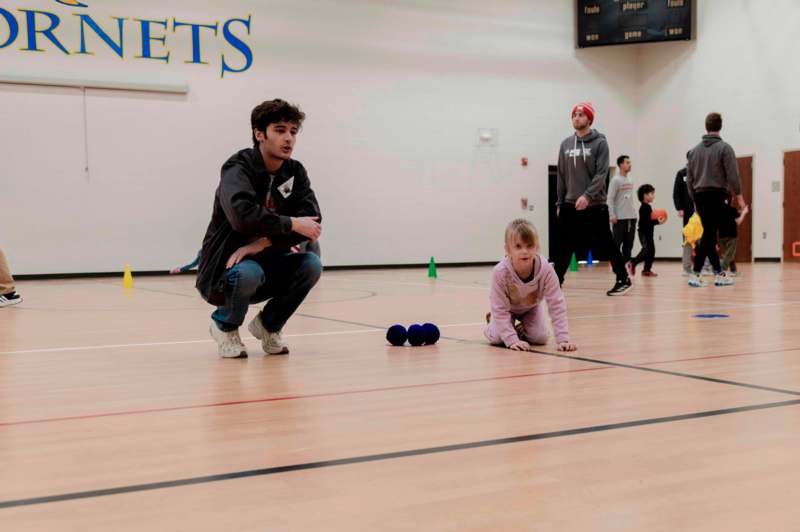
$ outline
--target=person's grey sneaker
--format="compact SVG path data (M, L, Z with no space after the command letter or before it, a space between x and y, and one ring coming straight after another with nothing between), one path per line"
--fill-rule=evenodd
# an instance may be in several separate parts
M269 355L288 354L289 350L288 346L283 342L282 338L281 331L273 332L267 331L263 326L261 319L261 312L254 317L248 325L248 330L255 338L260 340L264 353Z
M237 330L227 332L220 330L216 323L212 319L209 329L211 336L217 344L219 355L224 358L242 358L247 357L247 353L246 348L241 339Z
M714 282L715 286L730 286L734 284L734 280L727 275L726 272L721 272L716 275Z
M15 290L6 294L0 295L0 308L11 306L18 304L22 302L22 298Z

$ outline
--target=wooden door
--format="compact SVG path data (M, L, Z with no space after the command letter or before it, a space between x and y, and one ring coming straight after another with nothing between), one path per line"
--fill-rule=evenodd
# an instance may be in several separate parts
M752 224L754 207L752 203L753 194L752 193L752 156L737 158L737 164L739 173L741 180L742 192L745 202L750 208L750 212L738 228L737 237L737 248L735 258L736 263L752 262Z
M783 212L783 260L789 262L800 262L800 211L798 207L800 203L800 151L793 151L784 153L784 189Z

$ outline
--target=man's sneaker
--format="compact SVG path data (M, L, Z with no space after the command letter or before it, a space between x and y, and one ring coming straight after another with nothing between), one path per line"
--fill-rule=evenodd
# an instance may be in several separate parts
M219 355L224 358L240 358L247 357L246 348L241 339L237 330L227 332L220 330L216 323L212 320L209 329L210 334L217 344Z
M269 355L280 354L289 354L289 347L282 341L281 331L273 332L267 331L263 326L261 320L261 312L248 324L248 331L257 339L261 340L262 348L265 353Z
M630 278L625 279L627 280L621 281L617 281L613 288L606 292L608 296L616 296L623 295L631 288L632 284Z
M657 277L658 275L657 273L650 271L643 271L641 275L645 277Z
M22 298L17 292L13 291L6 294L0 295L0 308L6 307L18 304L22 302Z
M707 283L701 279L700 275L696 273L692 273L689 277L688 282L689 287L703 287L707 286Z
M734 284L734 280L728 276L725 272L721 272L716 275L714 282L715 286L729 286Z
M636 273L636 268L635 264L631 261L627 261L625 265L625 268L627 273L630 278L634 277Z
M691 270L683 270L682 276L687 277L694 275L694 272Z

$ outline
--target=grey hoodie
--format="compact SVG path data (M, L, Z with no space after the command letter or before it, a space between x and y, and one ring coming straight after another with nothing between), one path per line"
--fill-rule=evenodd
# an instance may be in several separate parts
M560 148L558 160L557 185L557 206L566 203L574 203L580 196L585 195L591 205L605 204L606 200L606 182L609 166L609 150L605 136L592 129L587 136L579 138L574 134L563 141Z
M725 142L717 135L707 134L702 137L702 141L689 152L688 157L686 182L689 193L693 199L696 192L721 190L725 191L731 187L736 195L741 194L741 183L734 151L730 145Z

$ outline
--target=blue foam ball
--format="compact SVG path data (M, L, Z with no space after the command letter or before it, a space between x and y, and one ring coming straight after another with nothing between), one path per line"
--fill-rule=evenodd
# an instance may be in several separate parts
M414 324L408 327L408 339L409 343L413 346L421 346L425 341L425 335L424 330L422 326L418 324Z
M404 326L397 324L392 326L387 330L386 339L389 343L395 346L400 346L404 345L408 336L406 329Z
M426 346L427 345L432 345L436 343L439 339L441 335L439 329L435 324L430 323L426 323L422 325Z

